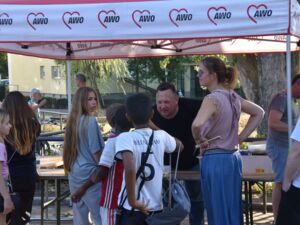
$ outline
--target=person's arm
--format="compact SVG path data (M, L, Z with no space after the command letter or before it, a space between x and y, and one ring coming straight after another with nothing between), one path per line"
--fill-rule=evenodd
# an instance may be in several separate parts
M40 108L47 104L47 99L42 99L38 104L38 108Z
M94 185L96 183L101 181L107 177L108 176L109 168L108 168L104 166L98 166L97 168L85 183L76 191L71 196L72 201L74 202L78 202L90 187Z
M11 212L14 208L14 205L12 201L9 193L6 187L6 185L3 177L1 172L0 172L0 188L0 192L4 200L4 209L3 214L7 214ZM2 163L3 163L1 160L0 165L0 171L1 171L2 171Z
M85 194L88 189L95 184L90 178L88 181L87 181L80 187L71 195L71 200L74 202L79 202L84 194Z
M181 141L175 137L174 138L176 142L176 146L175 151L181 151L185 148L184 147Z
M181 151L185 148L184 147L182 143L178 138L174 137L176 142L176 147L175 151ZM155 125L151 120L149 123L149 127L154 130L160 130L160 128Z
M136 172L134 160L132 152L128 151L124 151L123 153L122 151L122 157L124 166L125 176L125 180L127 195L128 202L130 206L143 212L147 214L148 209L147 208L147 204L146 204L142 201L137 201L135 196L136 178Z
M98 164L102 151L104 147L104 144L102 135L101 130L96 119L96 117L92 116L91 115L89 119L88 130L88 145L93 155L93 157L96 163Z
M296 141L292 144L292 152L289 154L286 165L284 179L283 183L282 188L284 191L288 191L291 185L292 181L300 169L300 162L299 164L300 158L300 142Z
M154 124L152 120L150 120L148 126L153 130L160 130L160 128L155 124Z
M98 151L94 153L93 156L94 160L97 162L99 162L101 155L101 151Z
M250 116L244 128L239 135L239 143L242 143L256 128L259 124L263 118L264 114L264 111L261 107L254 103L246 100L242 98L240 98L241 102L241 111L246 113L250 115Z
M33 112L34 112L38 109L38 105L36 104L32 104L30 105L29 105Z
M212 117L215 112L216 114L217 109L214 103L210 100L206 98L205 98L193 122L192 125L191 130L192 128L192 134L196 144L201 144L201 143L206 140L202 137L201 136L201 130L206 121L207 121Z
M109 170L111 168L109 168L105 166L100 165L96 168L98 169L90 176L90 180L94 183L95 183L99 182L103 180L108 176Z
M288 124L281 121L281 120L283 113L275 109L271 109L269 113L268 120L268 127L272 129L272 130L284 132L288 132Z

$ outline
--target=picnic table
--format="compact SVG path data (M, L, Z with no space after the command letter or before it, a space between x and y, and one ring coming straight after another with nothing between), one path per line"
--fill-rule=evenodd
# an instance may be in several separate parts
M41 224L43 224L44 218L44 213L45 209L54 203L56 203L56 217L57 225L60 225L60 202L69 196L70 192L68 191L61 193L61 181L65 181L69 180L63 168L58 168L63 166L62 156L47 156L40 158L40 169L38 169L39 179L41 182ZM245 205L246 225L253 225L253 218L252 195L252 186L261 182L272 182L274 179L274 173L243 173L243 179L245 198ZM200 171L177 171L177 180L196 180L200 179ZM50 201L45 203L45 198L44 194L46 189L47 188L45 184L50 180L54 180L55 186L55 198ZM164 175L167 179L174 176L174 172L169 173L166 171Z
M266 182L270 182L274 181L274 174L272 173L243 173L242 177L244 185L244 189L245 199L244 204L245 205L244 212L245 210L246 225L253 225L253 211L252 190L252 186L261 182L263 182L263 188L265 187L264 183ZM180 180L196 180L200 179L200 172L198 171L178 171L177 174L177 179ZM262 191L265 192L265 190Z
M44 213L47 208L52 204L56 203L56 225L60 225L61 220L60 216L61 208L60 204L64 199L70 195L69 189L62 193L61 190L61 182L69 180L63 168L62 169L63 163L62 156L44 156L38 158L40 161L40 168L37 169L38 174L41 185L41 213L40 220L42 225L44 224ZM45 190L48 190L48 181L54 181L55 194L55 198L49 201L45 202Z
M43 169L54 169L61 168L63 167L63 163L62 156L44 156L42 157L38 157L37 160L40 160L40 168Z

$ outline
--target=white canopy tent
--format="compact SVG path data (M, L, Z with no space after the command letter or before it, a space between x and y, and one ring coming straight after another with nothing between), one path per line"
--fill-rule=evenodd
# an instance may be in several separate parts
M258 53L287 52L287 78L288 97L291 99L291 51L300 51L300 6L296 0L216 0L212 1L180 0L0 0L0 51L25 55L65 60L158 56L169 56L211 54ZM289 118L291 118L291 100L288 106L289 112ZM68 82L70 89L70 78ZM291 131L291 120L289 126Z
M222 53L249 53L286 52L286 35L292 35L291 46L291 51L299 51L297 44L300 33L300 8L296 0L226 0L203 1L187 0L152 0L148 1L132 0L0 0L0 51L56 59L88 59L134 57L173 55L213 54Z

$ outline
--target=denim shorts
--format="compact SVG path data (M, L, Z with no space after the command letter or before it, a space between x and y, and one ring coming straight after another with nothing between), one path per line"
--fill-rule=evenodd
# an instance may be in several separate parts
M283 181L284 176L284 172L288 155L288 148L287 146L283 146L276 143L271 139L267 139L266 150L268 155L272 161L272 167L273 171L275 174L275 183L282 183Z

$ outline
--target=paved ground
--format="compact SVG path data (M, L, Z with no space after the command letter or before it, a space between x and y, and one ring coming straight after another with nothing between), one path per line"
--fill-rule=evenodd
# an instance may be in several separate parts
M272 214L273 213L269 212L265 214L258 210L255 210L254 213L254 225L271 225L273 220ZM69 225L73 224L72 221L72 208L68 205L70 205L70 201L71 200L67 199L61 203L61 215L64 219L68 219L68 221L63 221L62 220L61 225ZM37 185L37 187L36 196L34 200L34 204L32 212L32 216L33 220L30 224L31 225L37 225L41 224L40 221L35 220L40 218L40 200L39 193L40 195L39 185ZM49 222L44 222L44 225L55 225L57 224L55 220L56 218L55 209L55 205L51 205L48 211L48 217L53 221ZM259 205L261 208L262 196L259 194L254 194L253 196L253 200L255 203L257 207L254 209L259 209ZM53 186L49 185L48 190L47 188L49 196L54 196ZM271 210L270 203L271 198L267 194L268 210ZM186 218L182 223L181 225L189 225L188 219ZM67 187L67 183L62 185L62 191L66 189Z
M261 212L255 211L254 214L254 225L271 225L273 220L272 213L268 212L269 213L264 214ZM37 206L34 206L33 213L33 218L38 218L40 217L39 212L40 212L38 204ZM66 214L70 215L71 213L71 208L68 206L64 206L62 215L66 215ZM49 211L49 218L55 219L55 216L54 209L52 206ZM68 220L70 221L63 221L62 220L61 225L69 225L73 224L72 221ZM57 224L56 221L53 221L49 222L44 222L44 225L55 225ZM31 225L37 225L41 224L40 221L34 221L29 224ZM182 223L181 225L189 225L188 219L186 218ZM69 219L71 218L70 216ZM206 224L207 225L207 221Z

